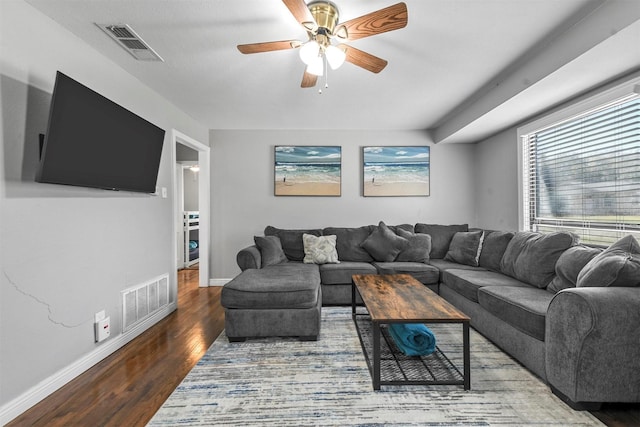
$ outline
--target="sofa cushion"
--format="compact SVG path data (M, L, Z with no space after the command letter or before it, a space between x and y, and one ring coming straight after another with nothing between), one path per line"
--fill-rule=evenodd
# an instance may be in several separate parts
M430 234L432 241L432 246L430 254L430 258L440 259L444 258L449 248L450 243L453 237L456 232L468 232L468 224L454 225L447 225L429 224L417 223L415 226L416 233Z
M409 240L399 236L393 231L387 227L385 223L381 221L379 224L364 241L361 245L376 261L390 262L394 261L399 253L409 245Z
M288 260L282 248L280 239L275 236L254 236L254 241L261 253L261 267L264 267L289 261Z
M593 258L580 272L577 279L577 287L601 287L614 286L629 287L640 286L640 246L635 238L631 235L627 235Z
M545 335L545 320L547 309L554 295L542 289L529 286L525 287L499 286L487 286L478 291L479 304L492 314L519 330L536 339L544 341Z
M485 235L479 260L479 265L493 271L500 271L500 264L505 251L509 243L514 236L515 232L505 231L492 231L490 232L485 232Z
M342 284L348 284L352 283L352 275L359 274L377 274L376 268L370 263L361 262L341 261L340 264L326 264L320 265L320 274L323 285Z
M557 261L555 269L556 275L547 288L547 291L554 293L558 292L563 289L575 287L578 275L585 265L592 259L602 251L600 249L588 247L583 245L576 245L564 251Z
M358 228L331 227L325 228L322 233L324 235L337 235L337 240L336 245L338 256L340 261L369 262L374 261L371 256L361 245L369 236L373 230L374 226L363 226Z
M288 259L294 261L303 261L305 255L302 237L303 234L309 234L317 236L323 235L321 229L295 230L281 229L270 226L267 226L264 231L264 236L276 236L280 238L283 250Z
M415 233L399 228L395 230L398 235L408 240L408 246L397 255L396 262L414 262L427 263L429 260L429 254L431 250L431 236L427 234Z
M458 263L473 266L478 266L478 262L483 243L484 233L481 229L480 231L460 232L456 232L452 238L448 251L444 258L446 260L458 262Z
M572 233L566 232L554 232L546 234L531 232L517 232L508 245L501 262L501 271L508 275L540 288L544 288L551 282L555 275L555 266L558 259L563 252L577 243L578 237Z
M292 262L265 267L261 269L247 269L223 286L221 297L221 303L224 308L245 309L311 308L317 306L318 292L320 285L320 276L317 265Z
M303 240L305 255L303 262L306 263L322 264L329 263L339 263L336 247L336 235L322 236L316 236L304 233L303 236Z
M376 267L378 274L409 274L422 283L426 285L431 284L438 284L440 272L436 267L428 264L417 262L397 262L375 262L372 264Z
M482 271L487 269L479 267L475 267L463 264L460 264L452 261L448 261L443 259L430 259L429 264L439 269L440 273L440 281L443 282L443 272L450 269L458 269L465 270Z
M530 285L513 278L500 273L486 270L476 269L447 269L442 274L442 283L454 290L466 298L474 302L478 302L478 289L488 286L503 286L526 287L530 287Z

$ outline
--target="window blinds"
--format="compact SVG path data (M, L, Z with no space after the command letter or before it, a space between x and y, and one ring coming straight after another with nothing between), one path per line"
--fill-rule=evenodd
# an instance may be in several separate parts
M523 154L525 227L530 230L545 232L565 230L578 234L585 243L606 245L629 233L640 236L640 97L604 107L581 116L523 136Z

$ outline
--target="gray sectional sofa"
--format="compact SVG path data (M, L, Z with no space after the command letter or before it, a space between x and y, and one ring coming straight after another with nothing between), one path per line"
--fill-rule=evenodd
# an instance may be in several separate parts
M597 409L602 402L640 402L640 246L632 236L627 236L605 250L581 245L572 233L560 232L547 234L470 229L465 225L446 225L424 224L389 226L382 223L355 228L331 227L322 229L290 230L266 227L265 236L255 237L255 245L240 250L236 259L243 272L223 287L222 300L232 337L275 335L298 335L313 339L319 331L320 305L345 305L351 303L351 275L409 273L467 314L473 327L549 384L554 393L576 409ZM311 256L313 246L305 247L304 238L322 242L319 258ZM282 294L274 299L264 295L265 290ZM282 296L294 293L298 298L287 296L289 303L282 305ZM334 244L334 255L322 252Z

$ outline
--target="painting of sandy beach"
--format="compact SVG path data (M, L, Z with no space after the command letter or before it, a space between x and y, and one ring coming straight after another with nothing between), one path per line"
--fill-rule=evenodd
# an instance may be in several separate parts
M337 146L275 146L275 196L341 196L341 147Z
M426 146L386 146L384 147L363 147L363 196L430 196L430 148Z

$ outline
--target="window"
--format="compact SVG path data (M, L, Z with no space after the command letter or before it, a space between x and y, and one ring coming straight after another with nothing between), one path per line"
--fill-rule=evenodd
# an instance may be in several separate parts
M545 232L565 230L579 235L583 243L608 245L628 233L640 238L640 98L635 94L623 99L608 103L585 113L524 133L520 131L522 143L522 225L525 230Z

